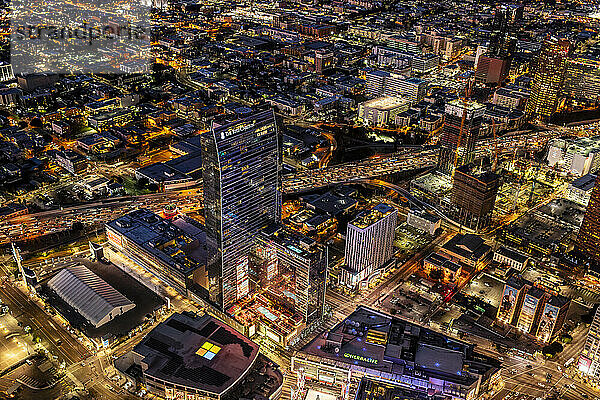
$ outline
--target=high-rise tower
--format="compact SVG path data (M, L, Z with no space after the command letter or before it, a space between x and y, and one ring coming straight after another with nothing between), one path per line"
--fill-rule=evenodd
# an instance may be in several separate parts
M274 111L263 112L220 126L213 123L213 129L202 137L203 177L206 233L207 241L208 299L222 310L226 310L249 292L248 271L248 255L259 231L271 223L279 222L281 209L280 178L281 160L280 143Z
M485 109L483 105L471 100L458 99L448 102L445 107L445 120L442 133L440 139L441 151L440 149L439 170L448 175L453 175L454 168L473 162L475 145L478 138Z
M546 39L543 44L539 55L533 68L533 80L530 98L527 104L526 113L531 120L547 120L556 112L565 74L566 66L566 60L570 50L570 42L566 39L560 39L552 36Z
M600 175L599 175L592 191L582 224L579 231L576 244L577 248L589 257L591 261L600 264L600 183L599 185Z

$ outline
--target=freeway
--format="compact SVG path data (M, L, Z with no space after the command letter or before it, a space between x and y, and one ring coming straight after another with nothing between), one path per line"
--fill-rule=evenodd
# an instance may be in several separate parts
M45 211L15 217L0 222L0 244L5 244L14 241L30 239L47 234L68 229L76 222L80 222L87 226L100 225L116 217L139 208L147 208L155 212L160 213L166 205L174 203L184 212L195 212L202 209L202 196L200 191L174 191L170 192L115 198L108 201L99 201L66 208Z
M406 148L394 153L372 157L365 160L345 163L313 170L302 171L283 176L282 183L282 191L288 193L299 193L336 184L352 182L359 180L374 178L405 170L418 169L436 166L438 162L438 154L439 150L425 147L416 147L412 148ZM513 134L492 139L485 139L478 142L475 150L476 158L492 155L496 148L499 155L514 154L517 150L534 151L540 151L549 140L564 134L554 130L538 132L532 132L525 134Z

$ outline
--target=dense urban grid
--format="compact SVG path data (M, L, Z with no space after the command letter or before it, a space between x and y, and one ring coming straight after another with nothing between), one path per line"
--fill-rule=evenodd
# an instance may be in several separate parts
M233 1L157 0L137 3L25 2L3 7L0 65L0 399L333 400L480 400L600 399L600 182L600 33L599 0L445 1L419 0L325 0Z

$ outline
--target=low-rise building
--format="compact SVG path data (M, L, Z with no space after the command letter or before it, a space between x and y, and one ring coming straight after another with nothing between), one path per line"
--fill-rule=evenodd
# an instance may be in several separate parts
M441 226L441 218L426 211L420 210L410 210L407 217L407 222L410 226L414 227L431 235L435 235L435 233Z
M474 399L485 393L490 395L500 388L500 363L496 360L475 352L475 346L451 338L412 323L360 305L353 313L325 334L319 335L292 356L291 370L307 383L324 384L341 389L341 399L347 400L356 394L350 388L367 387L378 382L382 388L377 392L383 398L396 398L391 394L400 389L412 390L412 395L399 397L415 399L428 398Z
M381 97L364 102L359 105L358 116L358 120L365 124L375 126L384 126L395 121L396 115L409 109L410 103L408 100L396 97Z
M567 199L572 201L583 206L587 207L591 196L592 190L594 188L597 175L592 174L587 174L571 182L567 190L566 197Z
M494 252L493 261L498 262L499 264L514 268L520 271L524 270L529 260L529 257L518 252L502 246Z
M171 400L176 399L201 399L232 400L244 397L268 399L277 399L281 394L283 377L270 360L259 353L259 346L221 321L207 314L199 316L188 313L175 313L150 331L133 350L115 361L116 368L138 384L144 385L152 395ZM268 378L269 385L259 385L257 378L259 376ZM131 371L140 371L136 377Z

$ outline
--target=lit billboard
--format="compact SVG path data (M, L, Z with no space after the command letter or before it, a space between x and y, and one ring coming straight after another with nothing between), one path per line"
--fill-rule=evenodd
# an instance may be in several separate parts
M513 318L515 311L517 300L518 294L518 290L510 286L506 285L505 286L503 294L499 307L497 315L497 319L502 322L510 324Z
M548 302L545 306L541 317L537 334L538 339L544 342L548 342L552 335L560 310L559 308L549 303Z
M517 328L527 332L531 330L532 325L534 321L536 310L539 303L539 299L535 297L530 295L526 295L523 304L519 318Z

